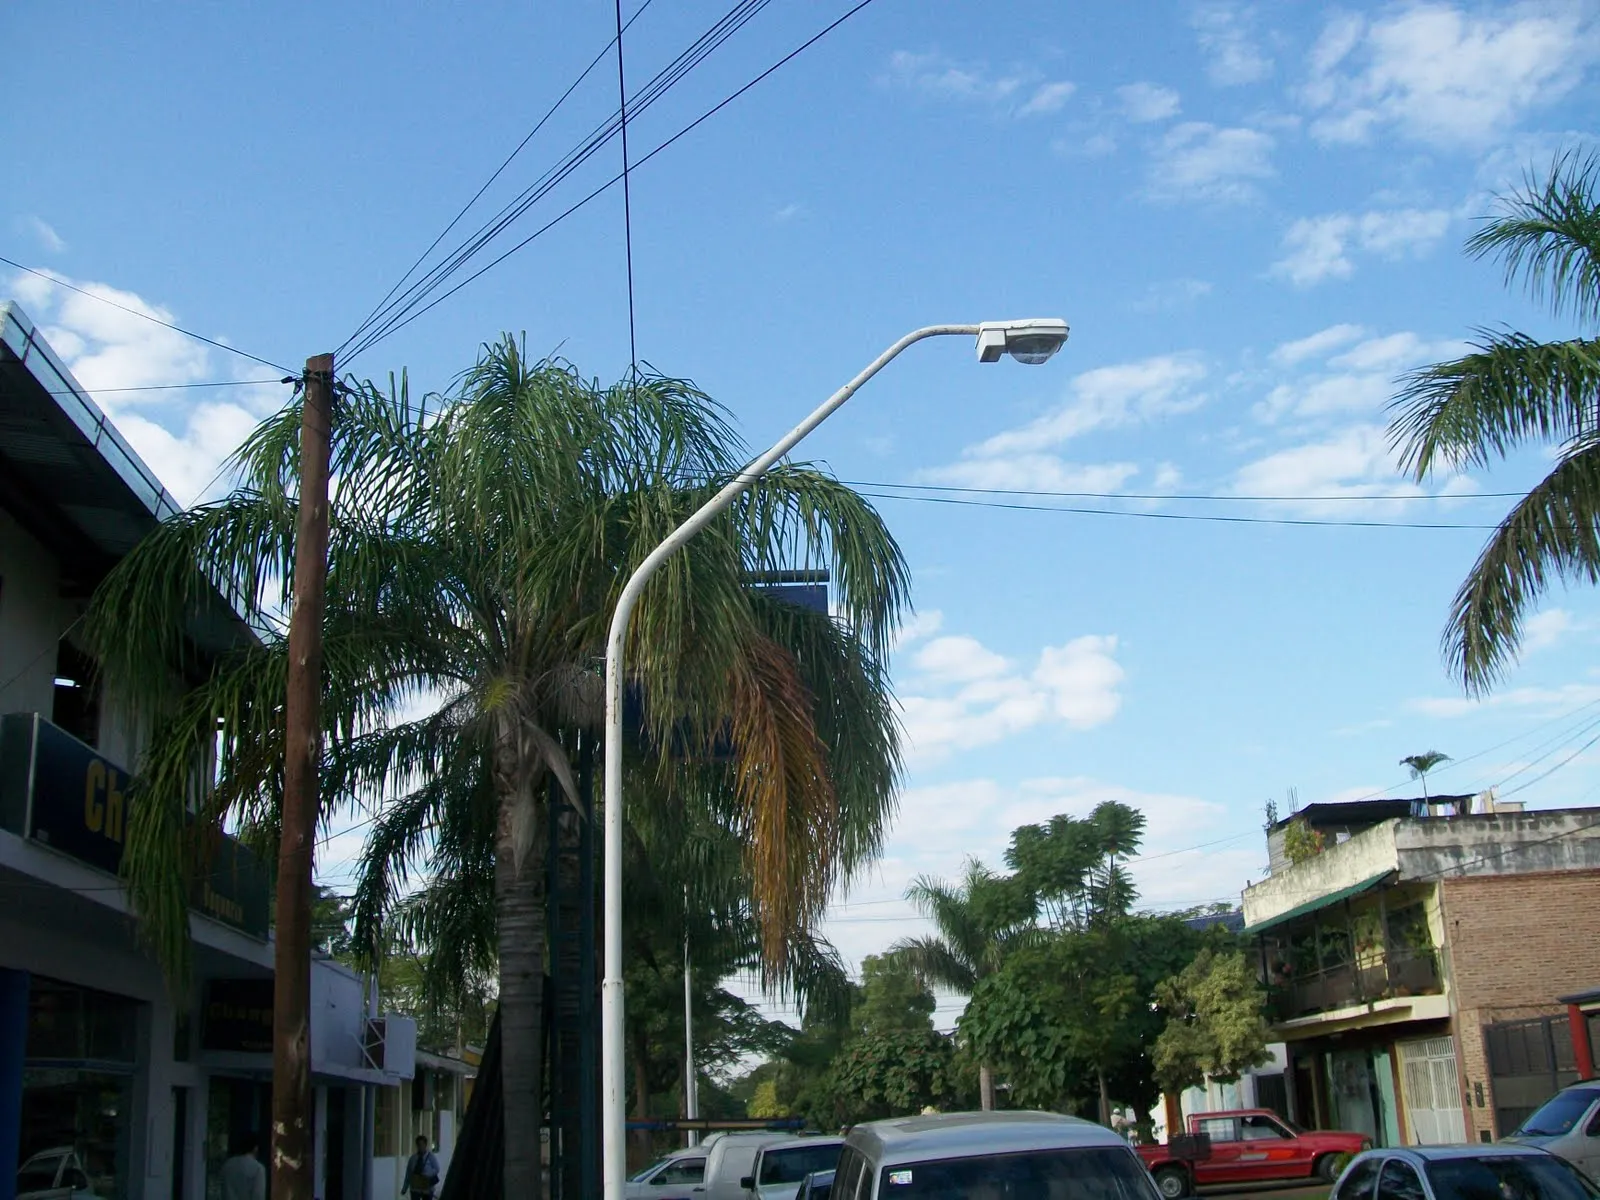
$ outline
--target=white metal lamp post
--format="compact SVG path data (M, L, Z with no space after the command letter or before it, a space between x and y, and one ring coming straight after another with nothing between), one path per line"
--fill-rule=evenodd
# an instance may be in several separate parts
M604 976L602 986L601 1072L604 1200L623 1200L626 1180L624 1029L622 941L622 740L623 656L631 614L646 584L659 567L847 400L868 380L911 344L935 336L959 335L976 336L979 361L994 362L1008 354L1022 363L1041 364L1053 356L1067 340L1069 329L1064 320L1054 318L974 324L928 326L904 335L772 447L751 462L652 551L629 578L620 595L610 626L606 656L604 765L603 891L604 895Z

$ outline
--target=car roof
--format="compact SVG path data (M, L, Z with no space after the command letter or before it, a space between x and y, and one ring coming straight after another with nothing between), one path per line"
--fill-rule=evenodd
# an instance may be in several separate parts
M1485 1144L1468 1144L1400 1147L1369 1151L1360 1158L1408 1158L1423 1162L1484 1158L1496 1158L1520 1156L1535 1157L1549 1157L1548 1152L1536 1146L1498 1142Z
M858 1148L880 1165L920 1162L933 1158L955 1158L1036 1150L1104 1146L1128 1147L1127 1141L1107 1128L1078 1118L1043 1112L1004 1111L937 1114L865 1123L850 1130L845 1143Z
M843 1137L836 1135L812 1135L801 1137L790 1137L782 1141L763 1145L760 1150L764 1153L776 1150L832 1144L837 1145L842 1145L844 1141Z

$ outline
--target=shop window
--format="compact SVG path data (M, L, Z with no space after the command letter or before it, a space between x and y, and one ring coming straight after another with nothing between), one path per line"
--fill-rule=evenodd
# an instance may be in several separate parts
M31 1061L56 1060L92 1060L103 1063L134 1063L137 1044L137 1003L127 998L60 983L35 976L30 983L29 1000L27 1058Z
M55 1186L90 1192L101 1200L127 1200L130 1194L129 1172L131 1075L66 1068L29 1068L24 1071L20 1126L20 1158L23 1170L31 1174L54 1173L59 1181Z
M91 747L97 746L100 718L100 693L97 670L93 659L63 639L58 646L51 722Z

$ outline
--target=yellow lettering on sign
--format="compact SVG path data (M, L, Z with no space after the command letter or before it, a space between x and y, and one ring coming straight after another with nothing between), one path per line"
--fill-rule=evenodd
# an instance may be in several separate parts
M86 828L92 832L101 832L105 818L105 805L99 794L106 787L106 771L104 763L97 759L90 761L86 772L85 803L84 819Z
M123 782L115 770L108 770L108 792L106 804L105 827L105 835L112 840L119 843L123 841L125 818L125 805L124 794L119 785Z

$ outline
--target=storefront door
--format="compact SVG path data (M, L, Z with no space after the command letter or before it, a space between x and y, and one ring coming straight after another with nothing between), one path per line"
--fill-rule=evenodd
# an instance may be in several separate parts
M271 1114L271 1088L269 1083L250 1079L214 1075L209 1081L205 1148L207 1200L221 1200L220 1172L224 1162L246 1138L255 1138L257 1145L256 1154L268 1168L270 1188L270 1157L268 1144Z
M1402 1089L1410 1138L1413 1144L1456 1144L1467 1140L1453 1038L1445 1037L1399 1043Z
M1374 1075L1369 1051L1362 1049L1335 1050L1328 1055L1329 1070L1329 1087L1334 1129L1364 1134L1376 1144L1381 1143L1380 1120Z

